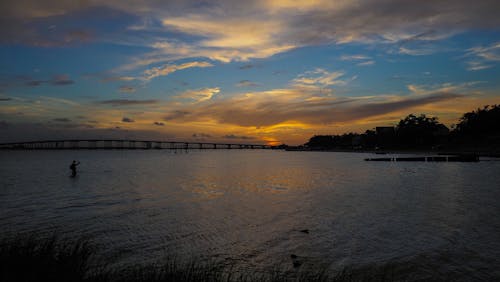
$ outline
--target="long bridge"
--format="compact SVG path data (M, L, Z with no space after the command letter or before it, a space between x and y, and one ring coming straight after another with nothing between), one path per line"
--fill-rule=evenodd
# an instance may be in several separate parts
M18 149L37 150L76 149L186 149L274 149L274 146L258 144L215 143L203 142L160 141L142 140L99 139L85 139L79 140L72 139L68 140L52 140L36 141L22 142L0 143L0 149Z

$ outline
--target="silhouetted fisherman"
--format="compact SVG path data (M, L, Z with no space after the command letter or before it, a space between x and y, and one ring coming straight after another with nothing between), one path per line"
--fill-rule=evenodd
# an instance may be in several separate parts
M75 177L77 173L76 168L78 164L79 166L80 162L76 162L74 159L72 163L70 166L70 168L72 172L71 177Z

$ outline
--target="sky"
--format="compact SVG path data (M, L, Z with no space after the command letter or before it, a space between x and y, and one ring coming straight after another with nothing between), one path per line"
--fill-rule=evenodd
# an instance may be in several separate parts
M391 126L410 113L437 116L441 122L450 127L458 122L462 114L487 105L500 104L500 2L496 0L447 0L425 1L393 0L333 0L181 1L126 1L7 0L0 2L0 142L78 138L82 139L117 138L264 144L304 144L312 135L360 132L379 126Z

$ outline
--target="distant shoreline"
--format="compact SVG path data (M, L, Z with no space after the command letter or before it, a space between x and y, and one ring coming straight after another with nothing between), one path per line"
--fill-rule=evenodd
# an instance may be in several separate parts
M412 149L386 149L382 150L370 149L346 149L338 148L330 149L308 148L290 147L284 150L289 151L296 151L319 152L334 152L357 153L367 153L384 155L385 154L402 154L425 155L448 155L452 156L463 155L474 155L480 157L489 157L500 158L500 151L472 150L438 150Z

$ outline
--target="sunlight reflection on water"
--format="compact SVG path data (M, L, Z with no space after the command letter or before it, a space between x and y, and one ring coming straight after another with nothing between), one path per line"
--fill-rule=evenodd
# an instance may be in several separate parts
M290 254L298 254L304 263L329 265L334 268L350 265L381 263L393 260L404 261L417 260L423 257L441 264L444 272L466 267L497 275L500 255L500 221L496 219L500 211L500 190L496 187L500 181L500 162L458 163L391 163L363 162L368 154L269 151L263 150L207 150L176 154L165 150L157 151L0 151L0 226L4 234L33 231L48 234L55 231L71 236L89 236L102 246L103 251L118 257L121 263L154 262L166 252L199 257L215 257L247 266L262 267L278 262L289 262ZM78 178L70 179L68 165L74 158L81 161Z

